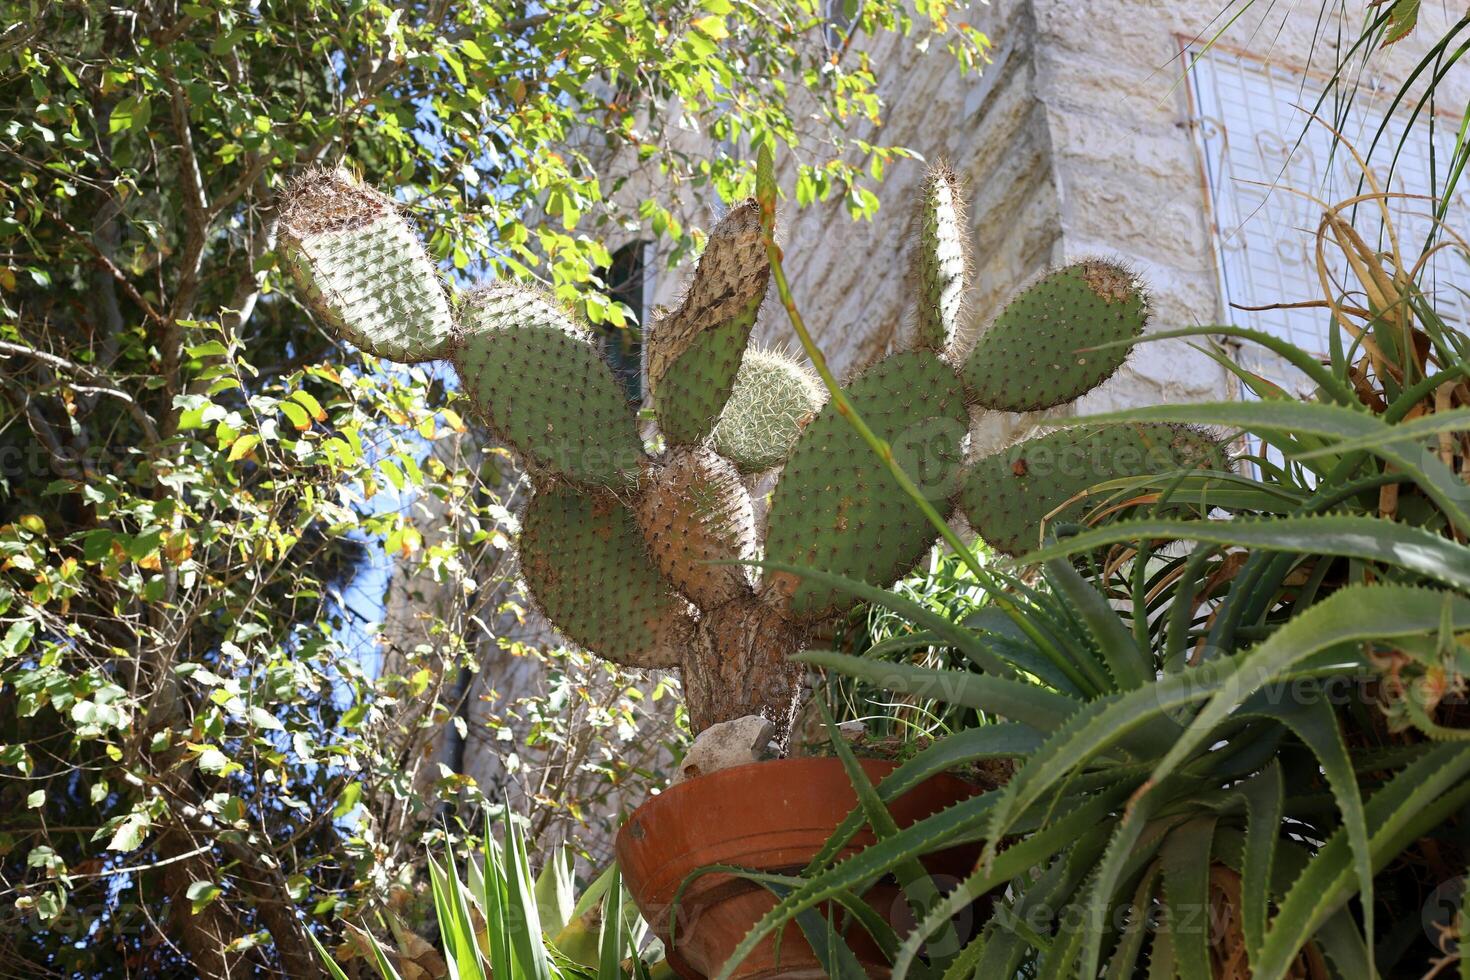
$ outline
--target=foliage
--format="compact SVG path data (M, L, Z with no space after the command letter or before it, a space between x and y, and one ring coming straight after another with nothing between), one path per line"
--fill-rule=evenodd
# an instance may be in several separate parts
M524 977L528 980L644 980L671 975L655 942L649 950L639 952L648 928L624 893L616 864L611 866L578 896L570 858L564 851L556 853L534 876L520 827L505 810L503 840L495 840L487 827L481 851L464 854L468 880L461 880L453 849L444 851L442 859L428 858L430 885L443 956L406 927L391 909L380 913L394 939L388 946L369 930L348 925L348 939L333 957L313 938L320 958L335 980L349 980L339 964L366 959L383 980L484 980L492 976Z
M301 919L355 906L412 869L418 833L444 796L475 796L462 776L435 772L434 740L457 715L457 675L477 665L479 624L517 612L499 556L511 527L495 451L448 466L427 449L468 429L438 372L347 359L281 285L278 192L310 167L350 163L434 227L428 254L453 275L481 270L538 279L593 322L623 323L625 311L603 299L604 236L642 225L687 251L699 236L660 206L618 195L615 161L642 166L691 191L730 196L743 179L737 156L694 164L677 143L688 124L710 139L795 138L787 81L799 78L819 125L802 181L866 214L874 201L867 186L899 149L850 141L843 126L879 116L873 75L848 38L915 29L919 43L948 27L944 4L928 4L920 26L895 3L864 3L847 31L828 31L812 4L644 3L544 4L282 0L115 4L9 2L0 43L0 337L4 495L0 495L0 853L8 964L35 973L220 977L243 969L308 978L317 970ZM454 615L374 677L361 654L373 639L353 601L353 576L381 549L436 578L470 586ZM427 501L449 508L455 534L438 538L416 520ZM972 61L983 38L950 30L946 38ZM552 219L530 231L531 212Z
M971 662L940 669L812 650L797 659L896 693L994 713L1006 720L941 737L875 788L887 800L933 772L997 757L1015 760L1006 785L925 819L840 862L832 857L863 821L855 811L780 904L751 931L721 976L776 926L843 891L854 894L923 853L971 840L985 846L976 870L930 907L894 954L894 976L1132 976L1136 970L1195 978L1396 975L1442 970L1457 958L1455 913L1425 932L1420 910L1470 867L1470 715L1464 707L1470 664L1470 346L1461 327L1441 320L1394 237L1384 195L1372 188L1393 248L1373 251L1345 220L1353 201L1324 211L1318 261L1334 248L1346 257L1352 281L1328 284L1319 305L1338 328L1327 365L1269 336L1214 325L1159 333L1135 341L1226 333L1266 345L1317 381L1316 398L1300 403L1216 353L1256 395L1252 401L1148 407L1068 421L1079 428L1190 423L1232 431L1249 447L1237 465L1138 471L1090 488L1076 521L1056 524L1044 545L1018 562L1041 575L1035 582L965 558L1014 630L939 621L905 597L848 580L844 586L941 635ZM935 941L950 919L987 893L1001 905L965 944ZM843 585L839 576L803 571L824 584Z

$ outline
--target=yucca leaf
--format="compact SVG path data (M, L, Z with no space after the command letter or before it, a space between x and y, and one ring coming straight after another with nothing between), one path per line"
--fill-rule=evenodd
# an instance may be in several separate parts
M994 713L1011 720L1022 722L1040 731L1054 730L1082 706L1082 702L1027 682L967 671L924 668L908 664L873 661L832 651L803 651L789 659L840 673L893 692L911 694Z
M551 849L547 856L540 873L535 879L534 890L537 908L543 932L547 935L553 936L561 931L570 920L575 906L576 897L570 850L565 844Z
M1162 869L1167 928L1173 940L1181 980L1212 980L1209 947L1209 879L1216 817L1202 817L1188 821L1171 832L1161 848L1159 860Z
M505 851L504 871L506 886L509 938L513 959L518 969L518 975L530 980L549 980L550 976L530 873L529 863L519 828L507 809L504 813Z
M445 957L451 975L457 978L473 978L484 980L484 973L480 966L477 944L460 883L451 863L447 870L430 854L428 861L431 888Z
M351 980L310 930L305 930L307 936L332 980Z
M1175 539L1232 547L1246 547L1261 552L1277 551L1350 557L1408 569L1457 588L1470 590L1470 548L1428 530L1371 515L1333 515L1211 520L1178 520L1149 518L1117 521L1055 542L1022 559L1028 563L1058 560L1065 556L1093 551L1104 546L1152 538Z
M493 837L491 820L485 820L482 868L486 902L485 912L490 966L493 977L511 976L513 965L509 939L512 928L511 915L508 900L504 862L505 857L500 846Z
M402 980L401 976L389 960L385 951L375 936L368 930L364 928L363 933L367 937L378 969L383 980Z
M1064 420L1073 425L1097 426L1131 422L1168 422L1237 427L1263 433L1301 433L1339 442L1376 438L1398 430L1363 409L1317 403L1269 401L1246 402L1183 403L1145 407ZM1470 514L1464 482L1435 455L1420 452L1396 442L1364 448L1406 474L1434 501L1455 527L1470 532Z
M622 980L621 964L624 957L626 929L622 908L624 900L620 875L614 872L605 894L599 947L600 951L597 980Z
M1369 798L1366 808L1367 823L1372 829L1370 844L1375 870L1397 857L1403 848L1470 801L1470 745L1440 744L1400 772ZM1354 892L1352 860L1345 831L1339 829L1310 860L1305 870L1282 900L1267 933L1259 961L1253 965L1253 975L1261 980L1279 980L1285 976L1298 952L1324 922L1347 902Z

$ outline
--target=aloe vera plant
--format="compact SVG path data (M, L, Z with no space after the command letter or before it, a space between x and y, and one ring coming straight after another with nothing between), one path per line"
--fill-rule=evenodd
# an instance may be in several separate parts
M317 172L294 185L282 205L282 241L301 290L329 327L369 352L404 362L446 359L454 365L463 392L495 435L519 453L536 486L517 547L523 576L542 611L563 634L613 662L634 667L680 669L694 730L749 715L765 715L784 740L797 706L802 672L788 657L853 604L849 595L774 566L756 576L749 562L758 557L888 585L923 560L938 531L911 503L916 492L931 514L961 513L998 547L1016 552L1037 543L1041 522L1077 488L1114 475L1115 445L1178 465L1209 442L1173 425L1052 435L1044 453L1071 452L1081 463L1066 481L1020 463L1003 472L962 467L971 410L1027 411L1064 405L1112 376L1148 319L1148 301L1137 279L1115 262L1086 259L1025 285L973 345L963 335L967 243L953 174L935 169L921 188L910 288L916 303L914 343L856 374L824 405L827 389L804 363L748 344L771 281L774 200L741 202L714 226L679 307L653 325L648 342L648 377L662 445L652 451L640 436L636 415L586 332L548 293L505 281L462 292L446 289L394 204L343 172ZM749 477L780 468L763 526L757 527ZM887 466L866 456L868 438L887 446ZM922 487L895 477L917 473Z
M488 980L492 977L513 977L519 980L649 980L672 976L655 943L651 954L639 952L648 930L624 892L616 865L610 867L579 895L575 894L570 858L563 852L552 853L538 877L533 873L520 828L507 813L502 822L504 840L496 840L487 829L481 852L468 852L463 880L451 850L428 860L430 885L441 945L436 951L389 912L382 916L395 942L387 945L370 930L347 923L348 949L368 960L375 974L385 980ZM349 980L346 973L332 955L313 937L322 965L335 980Z
M870 791L886 801L935 771L1003 757L1016 769L1004 786L954 806L840 861L833 858L867 818L856 810L723 970L788 919L837 896L848 897L927 852L965 841L985 845L976 870L930 907L893 952L894 976L1263 978L1470 975L1463 914L1427 932L1420 913L1428 894L1470 868L1470 546L1470 346L1462 329L1441 319L1397 251L1373 251L1343 219L1347 204L1324 213L1320 241L1346 255L1360 299L1327 294L1320 305L1340 329L1327 364L1271 336L1237 328L1203 327L1158 336L1230 335L1266 346L1316 382L1316 398L1302 403L1217 355L1252 390L1255 401L1149 407L1074 422L1083 433L1120 425L1202 425L1232 430L1251 440L1242 465L1201 469L1132 467L1092 486L1043 544L1021 557L1016 573L975 566L993 607L966 625L949 621L905 596L809 569L798 574L885 607L967 658L966 670L914 666L890 649L865 657L810 650L797 659L898 694L941 700L1005 719L942 736ZM1000 910L962 946L930 941L967 904L987 893L1002 896ZM1003 480L1007 466L982 461L975 471Z

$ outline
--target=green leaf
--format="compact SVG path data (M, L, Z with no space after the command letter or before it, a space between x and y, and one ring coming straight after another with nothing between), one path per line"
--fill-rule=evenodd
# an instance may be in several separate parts
M119 824L107 846L109 850L124 852L133 851L140 847L150 828L151 822L146 812L135 811L131 813Z
M357 781L352 781L345 785L339 795L333 810L333 817L339 819L347 815L357 806L362 793L362 783Z
M212 881L196 880L189 885L186 890L186 896L191 904L192 913L197 915L222 893L222 888Z
M790 657L795 661L834 671L866 682L884 690L930 698L989 712L1026 724L1039 731L1048 732L1055 730L1083 707L1084 703L1033 684L968 671L924 668L908 664L873 661L830 651L805 651Z
M1166 840L1160 852L1167 917L1167 930L1172 937L1179 960L1179 972L1182 980L1212 980L1210 944L1209 880L1216 818L1210 817L1191 820L1173 831Z
M1357 558L1412 570L1459 589L1470 590L1470 548L1422 528L1367 515L1321 515L1253 519L1203 520L1136 519L1110 523L1051 544L1020 560L1024 563L1054 560L1062 556L1090 552L1105 546L1151 538L1184 540L1265 551L1296 552Z

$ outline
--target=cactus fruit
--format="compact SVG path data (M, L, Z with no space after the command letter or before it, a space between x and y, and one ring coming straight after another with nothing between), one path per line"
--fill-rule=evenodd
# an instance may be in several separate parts
M666 449L650 458L622 392L585 331L542 292L500 282L449 303L425 254L390 202L344 175L323 173L297 183L283 203L285 257L317 311L340 333L375 354L405 360L450 357L465 395L498 436L522 454L535 486L518 545L524 580L547 618L567 637L622 665L680 669L694 729L760 713L786 738L798 705L802 674L788 657L851 604L851 598L773 568L757 578L747 561L763 554L774 563L818 568L883 586L903 575L934 544L936 532L807 367L782 353L746 349L771 277L759 207L750 201L734 208L713 230L679 309L655 323L648 339L649 385ZM917 343L870 366L843 388L846 399L931 504L944 515L957 506L994 547L1017 554L1037 544L1042 518L1074 519L1084 505L1067 501L1098 482L1150 468L1189 466L1207 439L1164 426L1058 432L962 470L962 450L973 405L1019 410L1054 406L1102 382L1121 362L1124 348L1078 349L1136 336L1143 328L1148 306L1134 278L1107 262L1081 262L1041 278L1007 306L967 358L958 348L967 276L963 221L953 174L937 170L926 180L915 220L918 232L910 283L917 296ZM746 477L780 467L761 543Z
M1104 482L1138 475L1217 465L1219 447L1209 435L1196 429L1158 424L1065 429L1025 441L976 462L958 496L958 506L976 532L994 549L1016 557L1040 546L1044 530L1060 523L1074 523L1094 508L1109 501L1109 495L1084 496L1089 489Z
M278 232L289 270L313 310L352 343L379 356L405 363L439 358L452 337L453 323L448 299L428 256L389 198L363 185L349 172L321 170L302 176L293 186L281 213Z
M733 462L743 474L757 473L774 468L785 460L802 429L825 404L827 393L819 378L801 362L781 351L752 349L745 354L734 387L710 436L710 444L716 452Z
M634 414L627 405L623 391L586 331L579 327L544 294L516 284L498 283L471 292L460 309L462 334L453 358L467 393L483 414L491 429L537 467L585 483L614 486L628 482L636 474L642 451Z
M1143 330L1150 310L1138 279L1118 264L1101 260L1087 260L1063 267L1040 278L1016 296L982 334L962 367L963 381L977 403L988 409L1021 412L1049 409L1076 399L1110 377L1121 366L1129 350L1125 345L1089 351L1094 346L1137 337Z
M648 368L650 385L661 432L672 445L692 445L704 440L716 423L732 389L764 296L770 272L761 237L758 205L750 199L730 211L712 230L680 308L657 322L649 339Z
M916 216L918 223L918 239L911 255L910 286L916 296L916 346L942 352L954 343L963 321L965 298L969 274L969 244L964 215L959 199L957 178L948 167L941 165L932 169L923 181Z

